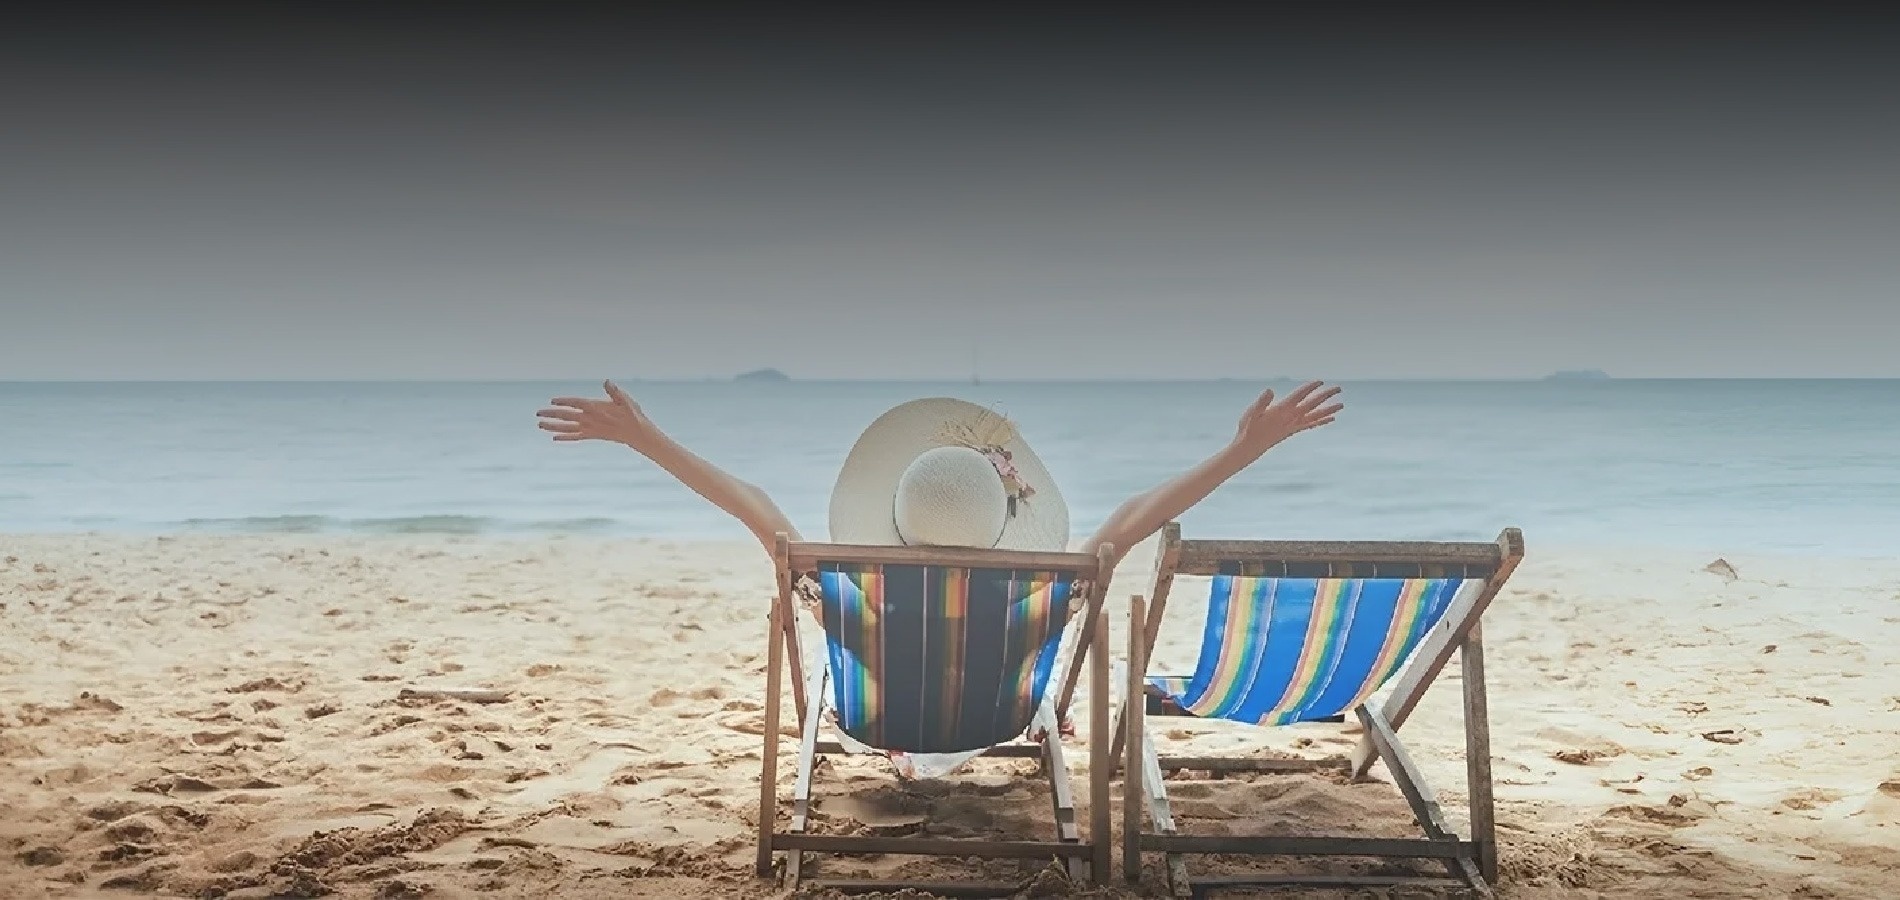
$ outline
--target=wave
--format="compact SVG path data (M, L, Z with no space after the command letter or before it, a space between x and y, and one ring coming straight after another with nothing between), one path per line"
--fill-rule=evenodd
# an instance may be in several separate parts
M300 533L443 534L466 535L504 533L603 533L622 529L627 524L615 519L597 517L566 519L532 520L445 514L380 518L344 518L322 515L293 515L227 518L196 518L173 523L182 529L254 533Z

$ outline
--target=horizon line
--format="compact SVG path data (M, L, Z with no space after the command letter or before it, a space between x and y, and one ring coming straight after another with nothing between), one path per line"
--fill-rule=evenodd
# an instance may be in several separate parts
M739 384L967 384L975 386L998 384L1106 384L1161 383L1202 384L1247 382L1258 383L1302 383L1309 379L1291 376L1253 377L1223 376L1197 377L1003 378L986 378L978 382L956 377L926 378L805 378L790 376L780 380L755 381L732 375L640 377L616 376L503 378L480 377L314 378L0 378L0 384L556 384L608 380L633 384L693 384L716 383ZM1318 379L1330 383L1559 383L1745 381L1900 381L1900 376L1876 376L1801 375L1797 376L1612 376L1597 378L1568 378L1545 376L1391 376L1356 378Z

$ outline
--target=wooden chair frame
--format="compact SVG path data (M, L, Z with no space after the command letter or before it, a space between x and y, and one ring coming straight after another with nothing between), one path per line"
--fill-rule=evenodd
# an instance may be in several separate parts
M1108 880L1112 850L1109 781L1112 769L1107 630L1104 603L1112 573L1113 550L1106 547L1093 554L849 545L790 541L780 534L776 547L777 595L770 614L756 868L761 877L773 876L775 853L787 852L784 875L795 889L800 884L851 893L924 889L940 895L966 897L1009 896L1023 889L1020 883L888 881L810 878L806 854L905 854L975 858L1049 858L1063 860L1071 878L1101 884ZM1064 624L1063 640L1079 630L1061 688L1052 683L1026 735L1032 740L1007 742L987 749L984 756L1036 758L1050 782L1056 834L1054 841L996 841L961 839L817 835L809 833L814 768L821 755L848 752L840 741L819 741L829 669L822 664L810 677L803 675L795 586L800 577L815 574L821 561L975 568L1053 569L1076 572L1077 582L1088 584L1083 610ZM1091 663L1090 730L1090 823L1086 842L1078 825L1072 780L1063 751L1061 727L1084 665ZM789 829L776 831L779 732L784 690L783 675L790 675L800 734L798 764Z
M1480 618L1525 555L1521 531L1506 528L1493 543L1181 541L1178 523L1169 523L1163 530L1150 606L1138 595L1131 600L1127 679L1118 714L1115 754L1123 769L1123 867L1128 882L1140 880L1143 850L1164 853L1171 892L1182 897L1232 887L1378 887L1456 884L1488 898L1498 874L1486 687ZM1341 566L1343 577L1377 577L1381 564L1393 568L1438 565L1463 567L1469 580L1392 681L1389 695L1353 710L1365 733L1350 758L1320 759L1198 758L1160 756L1147 729L1147 669L1175 574L1214 575L1227 562ZM1358 781L1382 758L1426 836L1422 839L1295 837L1255 835L1207 837L1179 834L1167 799L1166 771L1254 772L1345 771ZM1455 650L1461 657L1470 836L1462 839L1448 828L1436 798L1396 735ZM1268 856L1341 856L1438 859L1447 866L1447 877L1349 876L1263 873L1190 878L1183 855L1211 853ZM1143 829L1144 810L1155 828Z

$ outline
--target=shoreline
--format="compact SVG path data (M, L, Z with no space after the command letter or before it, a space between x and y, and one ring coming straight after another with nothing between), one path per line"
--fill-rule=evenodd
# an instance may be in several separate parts
M322 885L338 897L420 896L775 897L751 872L766 605L773 589L768 559L752 541L463 535L151 534L0 534L0 805L17 812L0 830L0 894L60 898L133 893L249 897ZM1557 549L1530 545L1530 556L1485 618L1505 898L1620 896L1862 896L1900 893L1900 768L1890 752L1900 735L1900 560L1680 551ZM978 792L905 793L875 760L842 758L827 776L820 809L831 828L864 828L923 803L931 820L950 827L1036 833L1048 800L1008 761L945 780ZM1214 829L1253 819L1367 825L1408 835L1406 805L1389 784L1346 785L1271 778L1217 782L1179 802L1182 815ZM1462 823L1462 745L1455 694L1442 678L1403 733L1456 826ZM1191 749L1261 747L1323 754L1351 744L1328 726L1265 730L1194 723L1169 735ZM1164 626L1155 671L1192 666L1199 643L1199 605L1184 585ZM1126 597L1145 586L1152 540L1124 559L1109 601L1116 644ZM485 688L511 691L507 703L404 701L402 688ZM826 861L835 874L913 865L937 878L966 872L957 862ZM1734 582L1702 569L1718 554L1738 569Z
M70 530L0 530L0 549L10 543L84 539L103 542L188 541L293 541L344 545L411 542L460 544L535 545L548 542L612 545L694 547L761 550L751 536L735 532L716 536L696 534L642 534L583 531L389 531L336 529L317 531L275 530L231 530L153 527L147 530L110 529ZM1526 534L1531 553L1525 564L1532 564L1540 557L1625 557L1633 559L1670 560L1706 555L1710 561L1717 559L1752 559L1771 563L1822 560L1877 564L1892 562L1900 566L1900 543L1889 553L1850 553L1819 547L1810 550L1711 544L1676 544L1567 541L1553 544L1535 543L1535 535ZM1132 548L1130 556L1152 555L1153 536ZM1186 532L1183 537L1227 539L1232 535ZM1350 534L1311 537L1315 540L1351 540ZM1451 542L1487 542L1491 537L1460 538ZM1308 538L1285 537L1276 539L1299 540ZM823 538L807 537L815 543Z

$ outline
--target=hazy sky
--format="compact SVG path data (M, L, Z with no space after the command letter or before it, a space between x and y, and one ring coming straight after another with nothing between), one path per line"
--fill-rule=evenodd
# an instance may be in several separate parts
M1402 22L1369 14L1356 21L892 21L576 19L571 13L372 20L290 15L12 22L0 40L0 378L570 378L720 375L767 364L804 377L967 377L976 343L986 377L1536 376L1557 368L1599 367L1628 376L1900 376L1900 42L1888 20Z

